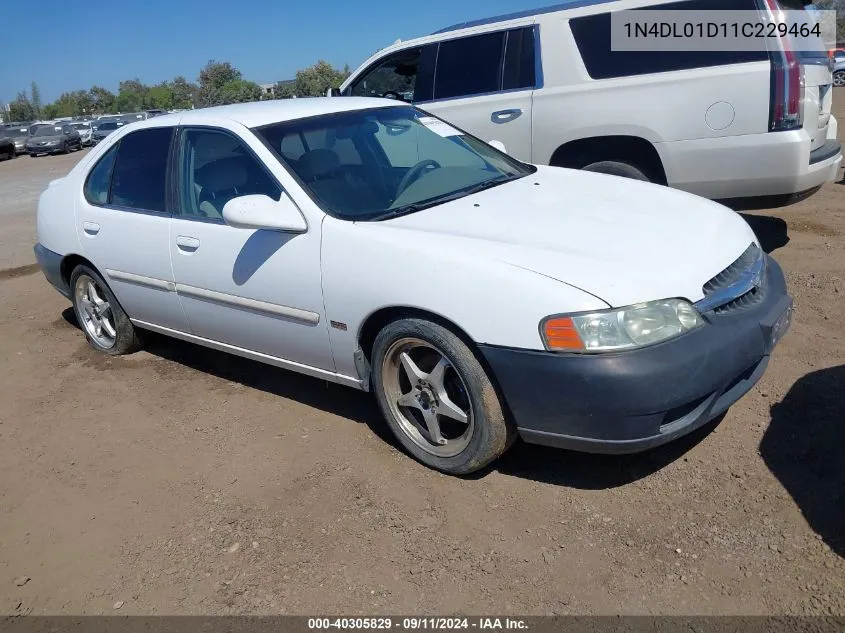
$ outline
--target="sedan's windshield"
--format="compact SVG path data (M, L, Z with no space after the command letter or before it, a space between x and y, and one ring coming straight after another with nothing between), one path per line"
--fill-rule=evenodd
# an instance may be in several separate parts
M346 112L263 126L254 130L298 177L312 195L328 213L345 219L358 220L374 220L392 217L465 196L531 173L535 168L523 164L432 116L409 106L400 106Z
M62 127L58 126L48 125L39 127L34 133L33 136L39 137L40 136L54 136L62 134Z
M28 128L12 128L4 130L4 131L7 136L12 137L24 137L28 135Z

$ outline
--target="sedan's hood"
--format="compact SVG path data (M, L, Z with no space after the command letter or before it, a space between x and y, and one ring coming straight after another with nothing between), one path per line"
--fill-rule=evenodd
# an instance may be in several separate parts
M537 173L471 196L385 222L367 223L376 231L413 231L408 243L426 250L455 249L463 257L492 259L547 276L589 292L615 307L663 298L682 297L695 302L703 297L702 285L728 266L756 239L748 224L737 214L717 203L666 187L594 173L539 166Z

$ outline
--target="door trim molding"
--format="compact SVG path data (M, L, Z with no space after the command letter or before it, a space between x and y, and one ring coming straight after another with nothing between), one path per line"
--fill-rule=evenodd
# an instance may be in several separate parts
M175 292L180 295L213 301L238 308L247 309L271 315L278 316L310 325L317 325L320 321L319 313L302 309L229 294L193 286L112 269L105 269L107 276L112 279L164 291Z
M177 294L218 302L240 308L245 308L270 314L276 316L280 316L311 325L317 325L321 319L318 313L306 310L228 294L183 284L176 282L175 287Z
M338 373L280 358L202 337L135 319L129 319L133 324L141 328L147 329L161 334L220 351L306 375L362 390L367 390L360 378L343 375Z
M170 281L145 276L127 272L110 269L105 269L107 276L112 279L119 281L123 281L156 289L170 291L175 291L177 285Z

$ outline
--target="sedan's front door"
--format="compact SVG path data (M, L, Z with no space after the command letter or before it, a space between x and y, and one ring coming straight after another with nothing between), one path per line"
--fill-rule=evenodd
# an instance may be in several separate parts
M325 371L335 371L324 314L320 268L320 226L313 226L301 234L234 228L223 223L222 212L226 201L242 195L264 194L276 199L286 194L245 141L229 131L209 128L188 128L181 131L178 171L179 212L171 220L170 235L171 257L177 290L193 333L200 337Z
M189 329L175 290L169 251L169 229L170 219L166 203L166 178L171 139L174 133L172 126L138 130L125 136L101 157L90 171L76 206L76 227L83 254L90 260L104 277L124 310L132 319L180 331Z

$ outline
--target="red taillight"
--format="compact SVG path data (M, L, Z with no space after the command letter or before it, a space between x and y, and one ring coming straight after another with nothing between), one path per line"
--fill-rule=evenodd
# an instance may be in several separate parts
M792 41L788 35L784 39L784 45L775 50L770 50L771 72L770 119L769 130L774 131L780 131L798 129L802 127L802 110L803 94L802 67L792 47ZM783 21L780 16L781 8L776 0L764 0L764 4L769 11L771 19L777 22Z

